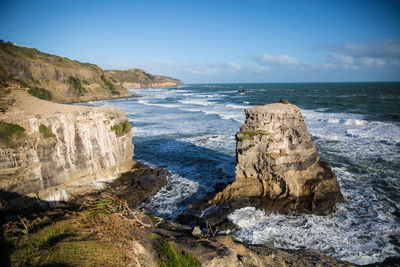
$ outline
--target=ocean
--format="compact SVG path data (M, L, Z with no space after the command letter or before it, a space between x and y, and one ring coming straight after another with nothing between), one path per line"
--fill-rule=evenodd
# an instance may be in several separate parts
M283 97L301 108L308 130L320 153L321 160L330 162L338 180L346 202L339 205L337 213L327 216L267 214L252 207L241 208L229 215L229 219L241 228L232 234L240 241L257 244L268 243L280 248L300 249L306 248L358 264L365 264L380 261L389 256L400 256L400 83L270 83L266 84L198 84L166 89L141 89L130 91L142 97L92 102L88 103L97 106L113 106L125 111L132 125L135 159L154 167L165 167L171 172L166 185L144 206L149 213L173 220L191 203L212 191L217 183L226 183L234 180L235 154L235 136L245 119L244 108L277 102Z

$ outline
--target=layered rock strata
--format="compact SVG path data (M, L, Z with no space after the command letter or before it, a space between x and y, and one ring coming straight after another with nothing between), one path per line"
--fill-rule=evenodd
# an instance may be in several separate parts
M8 95L16 101L5 113L0 115L0 122L4 125L14 125L14 128L23 129L19 135L8 139L2 138L0 144L0 189L2 193L2 199L6 198L5 194L11 194L34 197L50 202L67 201L72 195L84 193L92 188L97 188L105 181L113 180L122 172L129 170L133 163L132 159L133 153L132 134L125 113L116 108L98 108L58 104L38 99L22 90L14 90ZM8 133L2 131L3 135Z
M247 206L254 206L268 210L286 213L295 211L325 215L335 211L335 204L343 200L337 179L329 164L320 160L318 152L308 132L300 110L297 106L290 104L277 103L245 109L246 119L244 124L240 127L240 131L236 136L237 143L236 154L237 158L236 173L236 180L213 198L208 204L220 206L229 205L231 209Z

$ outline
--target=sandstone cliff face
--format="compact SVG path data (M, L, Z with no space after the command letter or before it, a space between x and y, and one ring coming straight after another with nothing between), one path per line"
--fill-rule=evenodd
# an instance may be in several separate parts
M126 114L116 108L97 108L57 104L38 99L21 90L15 90L9 95L16 100L6 113L0 115L0 122L17 124L25 129L25 133L11 144L0 143L0 189L5 192L14 192L24 196L32 193L43 200L52 201L68 200L71 194L75 194L90 187L98 187L101 181L114 179L122 172L131 168L133 155L132 134L129 126L129 131L121 132L116 131L116 125L122 125L126 120Z
M223 191L216 195L210 204L217 205L231 204L233 207L254 206L271 210L284 212L297 211L326 215L334 211L336 203L343 200L337 180L328 163L320 161L318 152L309 135L300 110L296 105L277 103L246 109L246 122L240 127L240 132L236 135L237 143L236 154L237 152L236 180Z
M131 69L127 70L110 70L106 72L111 75L114 79L118 80L124 88L130 89L145 88L157 88L174 87L178 86L183 85L182 81L168 77L156 75L154 75L140 69Z
M0 79L6 83L9 81L18 81L23 87L27 87L36 92L46 90L51 97L45 99L57 102L77 102L115 98L130 97L129 92L124 88L117 81L96 65L87 63L82 63L62 57L52 55L41 52L36 49L18 46L9 42L6 43L0 40L0 68L1 72L5 72L3 76L7 76L6 80Z

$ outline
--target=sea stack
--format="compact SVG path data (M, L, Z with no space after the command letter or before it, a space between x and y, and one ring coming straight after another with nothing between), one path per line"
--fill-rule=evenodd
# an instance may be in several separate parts
M287 213L295 211L322 215L326 215L335 211L336 203L343 201L338 182L328 163L320 161L318 152L308 132L300 110L297 106L281 100L281 103L271 104L245 109L246 119L236 136L237 143L236 150L236 180L208 202L212 205L223 206L229 205L231 209L235 209L247 206L255 206L266 210Z

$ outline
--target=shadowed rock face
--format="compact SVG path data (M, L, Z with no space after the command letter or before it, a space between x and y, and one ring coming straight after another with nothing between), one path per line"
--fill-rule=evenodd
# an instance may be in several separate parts
M237 158L236 173L236 180L224 190L216 195L208 204L219 206L229 204L234 209L246 206L254 206L273 211L286 212L295 211L325 215L334 211L336 203L343 200L337 180L328 163L320 161L318 152L309 135L300 110L296 105L277 103L246 109L246 120L236 137L237 143L236 154Z

